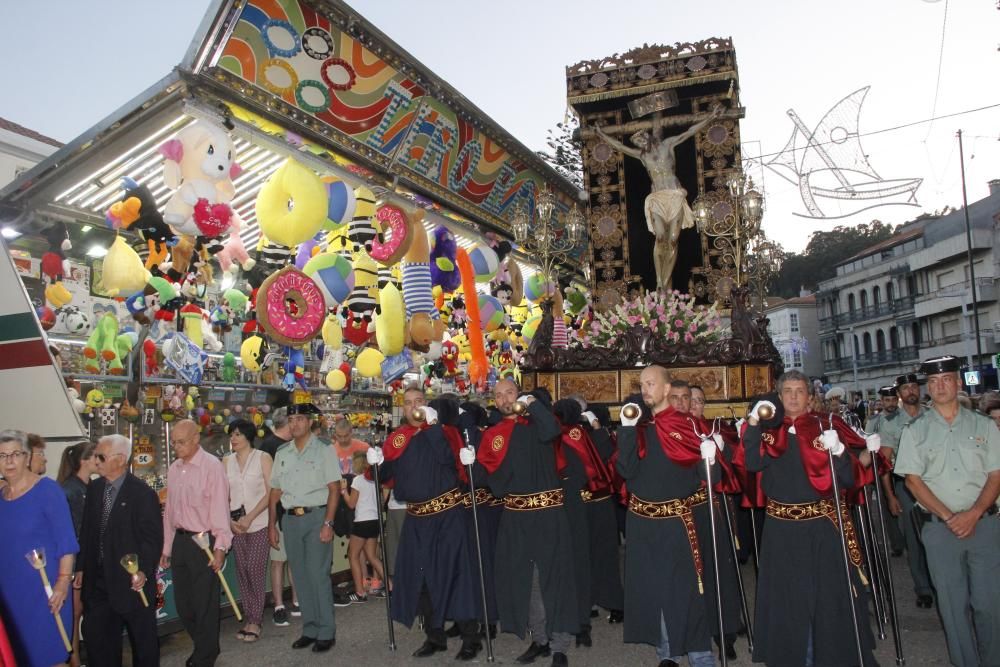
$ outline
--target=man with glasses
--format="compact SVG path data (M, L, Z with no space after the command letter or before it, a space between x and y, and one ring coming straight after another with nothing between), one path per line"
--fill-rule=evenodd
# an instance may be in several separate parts
M222 462L201 448L199 428L194 421L185 419L178 422L171 431L171 444L177 457L168 470L167 498L163 516L164 540L160 566L165 569L173 565L172 572L177 612L185 629L193 640L194 650L186 662L186 667L211 667L219 656L220 602L220 582L216 573L224 567L225 556L232 543L229 508L229 484ZM205 554L192 537L203 533L209 538L213 554L212 564L207 565Z
M921 535L945 633L951 662L955 665L1000 665L1000 581L996 574L1000 569L1000 524L995 503L1000 492L1000 433L989 418L962 407L958 402L960 361L952 355L924 361L920 369L927 377L927 386L933 406L903 430L895 465L896 474L903 476L918 505L916 512L922 525Z
M330 577L332 558L333 520L338 501L341 476L337 458L331 447L321 442L311 431L312 420L320 411L310 402L297 402L288 407L288 422L293 440L278 450L272 467L269 521L269 539L273 548L278 544L277 509L279 501L283 508L282 527L289 565L297 585L303 625L302 635L292 643L292 649L311 647L313 652L328 652L335 644L335 626L333 592Z
M126 437L116 434L101 438L94 452L100 477L90 483L84 510L75 587L82 588L83 616L83 632L86 637L89 662L98 665L122 665L122 629L127 628L132 644L133 664L139 667L151 667L159 664L159 650L155 606L143 606L139 592L144 590L147 600L156 599L156 569L163 547L163 536L159 522L160 509L157 494L144 482L127 471L132 445ZM127 554L136 554L140 570L130 576L121 568L120 559Z
M923 608L931 608L935 602L925 555L919 532L913 520L914 498L902 476L897 472L882 478L888 512L899 519L907 553L907 558L916 596L916 606ZM914 373L897 376L894 387L899 407L895 410L887 409L878 422L877 432L881 440L881 452L892 464L895 460L903 430L926 412L920 402L920 386L925 381Z

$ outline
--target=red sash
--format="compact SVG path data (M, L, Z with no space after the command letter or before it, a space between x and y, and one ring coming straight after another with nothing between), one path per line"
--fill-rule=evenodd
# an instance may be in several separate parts
M592 440L587 432L580 425L568 426L562 425L562 435L556 446L557 460L557 469L561 474L566 466L565 456L562 448L566 447L574 451L584 465L587 478L587 489L592 492L603 492L612 490L612 475L601 459Z
M511 434L516 424L529 424L528 419L520 416L512 418L505 418L497 424L487 429L481 436L480 445L477 455L477 461L491 474L495 472L502 463L508 450Z

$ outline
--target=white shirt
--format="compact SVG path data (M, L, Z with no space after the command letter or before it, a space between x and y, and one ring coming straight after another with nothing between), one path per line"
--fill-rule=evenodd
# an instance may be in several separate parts
M388 501L388 506L387 504L389 510L403 510L407 509L407 505L405 502L401 502L396 499L394 494L394 490L391 490ZM997 501L1000 503L1000 500Z
M243 506L247 513L254 509L260 500L265 494L265 487L262 463L262 451L254 449L250 453L241 472L238 461L235 453L226 456L224 460L229 485L230 497L230 510L234 511ZM251 522L248 532L255 532L267 527L268 517L267 511L263 511Z
M373 521L378 519L378 505L376 495L376 488L373 482L365 478L365 475L356 475L352 482L351 488L358 491L358 498L354 513L354 522L369 521Z

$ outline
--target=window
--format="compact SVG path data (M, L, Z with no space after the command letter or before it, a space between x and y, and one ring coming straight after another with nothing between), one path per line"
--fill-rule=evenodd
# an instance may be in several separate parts
M956 283L956 279L954 273L954 269L937 273L937 285L939 289Z
M802 355L800 350L797 349L793 351L793 366L800 367L802 366Z
M793 334L799 332L798 312L789 312L789 322L790 330Z
M958 335L960 334L960 325L959 321L956 317L955 319L947 320L941 322L941 329L942 337L946 337Z

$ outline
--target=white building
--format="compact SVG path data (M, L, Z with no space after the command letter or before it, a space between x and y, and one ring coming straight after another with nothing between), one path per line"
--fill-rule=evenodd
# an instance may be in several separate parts
M36 164L62 146L61 142L36 132L4 118L0 117L0 188L13 181L16 177Z
M836 277L820 282L818 294L820 342L825 373L830 382L864 391L870 397L880 386L891 384L896 375L914 370L921 359L948 353L968 359L966 371L975 367L983 373L986 384L995 388L998 381L990 360L997 351L994 324L1000 329L1000 309L996 294L996 281L1000 273L1000 250L994 251L1000 241L1000 181L990 182L990 195L969 205L969 213L980 332L978 357L975 335L964 209L938 216L924 216L902 226L891 238L863 250L836 267Z
M768 306L765 312L769 321L768 330L776 347L782 356L785 370L798 370L811 377L820 377L823 373L823 360L818 332L817 302L815 294L804 294L790 299L768 298Z

